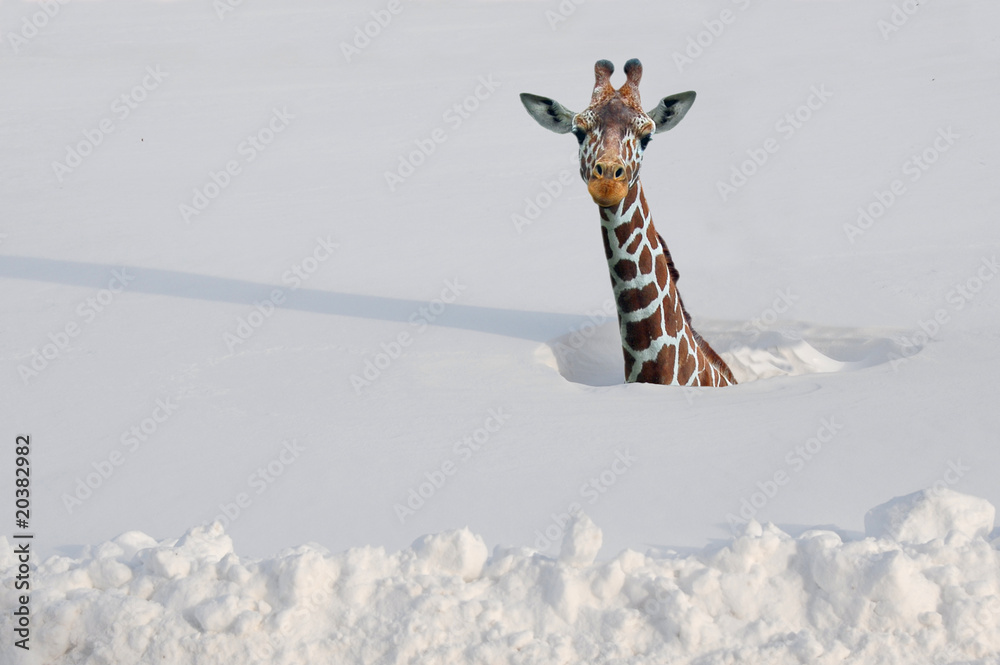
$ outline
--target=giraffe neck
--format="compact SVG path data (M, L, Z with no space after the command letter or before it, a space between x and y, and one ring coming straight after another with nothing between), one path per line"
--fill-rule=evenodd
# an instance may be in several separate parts
M676 287L677 274L669 254L653 225L641 184L638 179L624 199L614 208L600 208L606 256L617 306L625 363L626 382L643 382L673 385L728 385L736 383L726 365L693 329Z

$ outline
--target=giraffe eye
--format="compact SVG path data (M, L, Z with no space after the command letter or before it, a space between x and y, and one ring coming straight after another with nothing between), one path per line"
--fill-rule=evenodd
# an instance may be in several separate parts
M640 149L645 150L647 146L652 139L652 134L646 134L640 138Z
M581 128L575 125L571 131L577 139L581 146L586 137L586 132Z

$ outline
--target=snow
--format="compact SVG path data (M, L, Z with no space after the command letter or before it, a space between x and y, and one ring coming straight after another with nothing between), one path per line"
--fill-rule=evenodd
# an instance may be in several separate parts
M995 507L984 499L966 496L944 487L935 487L902 497L898 497L887 503L872 509L865 515L865 532L868 537L890 538L900 542L924 543L936 538L961 537L970 539L985 536L994 529Z
M603 535L601 531L585 513L576 513L567 527L559 554L559 561L570 566L583 567L593 564L603 543Z
M628 549L605 561L596 561L602 533L585 514L575 515L556 559L528 549L496 547L490 556L483 539L465 528L421 537L409 548L390 554L381 548L365 547L334 554L317 545L302 546L262 560L239 557L219 524L191 529L180 539L158 542L136 531L87 549L79 558L54 556L37 568L36 662L125 662L218 663L373 662L472 663L507 662L707 662L838 663L849 657L856 662L967 662L1000 652L1000 551L978 530L961 538L938 516L985 502L949 491L889 502L872 513L891 513L914 530L934 536L926 542L882 535L846 542L833 530L815 529L793 537L771 524L750 523L744 533L727 544L690 555L649 556ZM13 561L13 547L4 539L4 563Z
M992 375L1000 360L998 67L1000 6L987 0L668 3L416 0L376 3L99 0L94 2L0 3L4 92L0 160L0 438L32 437L33 652L13 653L9 592L0 621L0 662L27 655L45 663L225 662L994 662L1000 657L995 524L1000 421ZM576 173L574 140L544 132L520 107L519 92L545 94L578 111L587 101L597 58L623 63L642 59L644 103L689 89L699 97L681 124L649 145L641 172L654 222L671 249L693 324L732 365L742 385L715 391L624 384L597 213ZM9 536L0 550L0 577L9 591L15 563ZM14 497L9 448L3 449L0 497Z

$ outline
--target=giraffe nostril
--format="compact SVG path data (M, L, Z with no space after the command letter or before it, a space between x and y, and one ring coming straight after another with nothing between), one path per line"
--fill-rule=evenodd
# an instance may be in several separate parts
M594 167L594 172L596 176L601 177L603 176L603 166L599 163Z
M622 179L624 176L624 168L619 166L615 171L614 175L615 179Z

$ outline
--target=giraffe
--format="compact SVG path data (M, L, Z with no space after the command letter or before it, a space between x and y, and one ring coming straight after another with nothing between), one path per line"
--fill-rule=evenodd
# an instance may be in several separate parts
M720 387L737 384L727 364L694 329L677 289L678 273L664 241L654 228L639 176L642 155L653 135L670 129L680 122L695 100L694 91L664 97L651 112L642 111L638 88L642 73L641 61L632 58L625 65L626 82L616 91L609 81L615 66L606 59L595 64L596 81L589 107L577 114L549 98L522 92L520 97L529 114L543 127L556 133L573 133L579 141L580 175L587 184L589 194L599 207L604 247L617 308L625 363L625 381L671 385Z

